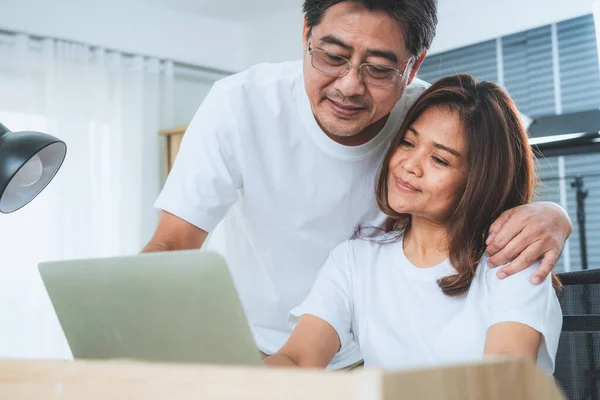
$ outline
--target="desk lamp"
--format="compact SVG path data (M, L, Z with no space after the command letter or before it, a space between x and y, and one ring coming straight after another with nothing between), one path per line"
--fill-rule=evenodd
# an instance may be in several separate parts
M12 132L0 122L0 213L6 214L11 213L23 207L35 198L48 184L54 177L60 168L66 155L66 143L50 135L38 132L29 131L21 132Z

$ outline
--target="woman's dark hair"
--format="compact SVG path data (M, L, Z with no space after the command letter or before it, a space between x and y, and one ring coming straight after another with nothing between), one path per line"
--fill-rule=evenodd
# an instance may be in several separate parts
M502 88L492 82L480 81L469 75L456 75L440 79L422 94L408 112L398 134L387 153L376 178L376 196L379 207L388 216L383 226L383 231L396 233L398 239L410 232L411 216L407 214L399 214L391 208L388 202L388 180L390 160L403 139L408 128L428 109L437 107L458 113L465 137L467 160L467 174L464 189L448 221L449 259L458 274L440 279L439 286L447 296L460 296L467 292L475 274L476 268L484 255L489 227L504 211L530 202L534 193L535 180L533 152L528 143L528 136L514 102ZM560 283L553 273L553 283L556 289L560 288Z
M428 50L435 35L437 23L437 0L305 0L303 7L304 12L308 29L308 40L312 32L312 28L320 23L326 10L335 5L344 1L350 1L364 5L368 9L374 11L383 11L395 19L399 24L404 33L407 49L415 56L419 56L424 50Z

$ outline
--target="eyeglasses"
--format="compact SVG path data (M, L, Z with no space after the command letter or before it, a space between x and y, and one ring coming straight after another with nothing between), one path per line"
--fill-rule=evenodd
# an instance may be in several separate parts
M404 72L400 72L397 68L373 63L364 63L358 66L358 75L362 82L369 85L385 87L394 85L398 79L404 75L413 58L411 58L406 65ZM331 76L341 77L350 71L352 65L350 61L344 57L324 50L313 50L309 41L307 51L311 58L311 64L315 69L324 74Z

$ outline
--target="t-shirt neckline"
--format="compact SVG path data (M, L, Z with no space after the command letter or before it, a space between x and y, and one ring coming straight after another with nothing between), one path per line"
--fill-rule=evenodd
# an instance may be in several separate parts
M397 245L400 261L399 265L402 267L404 273L412 279L422 281L435 281L449 275L456 273L456 271L450 263L448 258L435 266L427 267L419 267L414 265L407 257L404 251L403 244L403 240L400 240Z

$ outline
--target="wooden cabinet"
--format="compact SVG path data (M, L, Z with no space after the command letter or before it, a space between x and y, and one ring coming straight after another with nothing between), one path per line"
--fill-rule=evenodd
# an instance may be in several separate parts
M179 150L180 145L184 134L188 126L182 126L174 128L160 131L159 134L160 136L164 136L166 141L165 150L166 164L166 175L168 175L172 167Z

